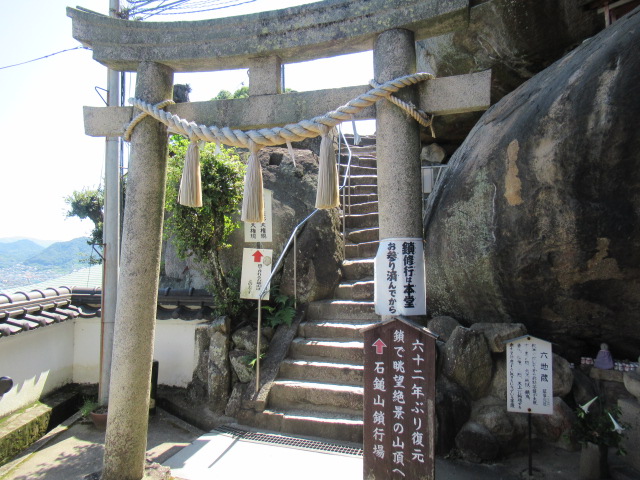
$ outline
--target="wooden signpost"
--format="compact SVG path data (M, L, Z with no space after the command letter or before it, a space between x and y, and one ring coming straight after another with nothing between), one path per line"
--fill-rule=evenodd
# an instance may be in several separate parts
M433 480L435 476L435 336L423 327L403 318L395 318L368 328L364 332L364 434L363 479L368 480L406 479L417 480Z

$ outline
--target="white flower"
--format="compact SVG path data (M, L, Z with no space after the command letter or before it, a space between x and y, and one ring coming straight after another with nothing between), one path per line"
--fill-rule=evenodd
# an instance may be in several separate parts
M622 426L618 424L612 415L608 411L608 414L613 424L614 429L618 434L622 434L623 430L624 430Z
M585 414L588 413L590 407L593 403L598 397L597 396L585 404L580 406L579 408L583 410Z

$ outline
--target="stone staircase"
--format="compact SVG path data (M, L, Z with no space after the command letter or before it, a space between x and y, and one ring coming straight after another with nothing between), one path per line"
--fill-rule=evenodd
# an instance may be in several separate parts
M351 208L346 220L347 238L343 268L344 280L337 288L332 299L310 303L305 321L299 327L297 337L293 340L286 360L281 364L278 376L271 388L264 414L267 418L267 425L284 432L361 443L363 436L363 345L361 329L376 322L373 303L373 263L378 245L378 216L375 137L364 137L360 147L351 147L353 155L351 170Z

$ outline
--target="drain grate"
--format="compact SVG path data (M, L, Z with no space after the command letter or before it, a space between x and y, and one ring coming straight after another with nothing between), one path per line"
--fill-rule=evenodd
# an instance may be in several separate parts
M358 448L349 447L331 443L281 435L263 433L244 430L230 426L218 426L214 431L245 440L258 442L268 444L274 444L316 451L320 451L330 453L336 453L348 455L359 456L363 456L363 450Z

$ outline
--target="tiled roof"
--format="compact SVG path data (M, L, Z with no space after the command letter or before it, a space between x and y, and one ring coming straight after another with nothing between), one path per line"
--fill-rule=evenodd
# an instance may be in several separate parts
M53 286L57 286L68 285L80 287L101 287L102 283L102 265L94 265L89 267L83 268L66 275L54 278L41 282L29 285L0 290L0 294L11 294L15 292L29 292L33 290L44 289Z
M7 336L80 317L94 317L100 315L101 295L101 287L65 287L34 289L28 292L25 288L12 294L0 293L0 337ZM160 289L158 296L157 318L205 319L212 318L213 297L205 290Z

